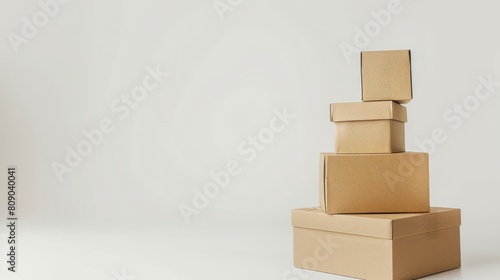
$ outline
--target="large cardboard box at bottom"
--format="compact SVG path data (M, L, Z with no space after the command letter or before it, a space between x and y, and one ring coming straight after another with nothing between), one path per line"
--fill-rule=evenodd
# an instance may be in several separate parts
M358 278L370 280L396 280L413 279L461 267L460 244L460 235L461 213L459 209L433 207L429 213L409 214L346 214L327 215L318 208L297 209L292 211L294 258L294 266L301 268Z

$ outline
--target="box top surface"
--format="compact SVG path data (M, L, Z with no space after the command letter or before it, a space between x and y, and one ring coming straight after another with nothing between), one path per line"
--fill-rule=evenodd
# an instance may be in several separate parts
M340 103L332 103L330 106L330 118L332 122L351 121L376 120L392 119L402 122L407 122L407 108L393 101L374 101L372 102L362 102Z
M460 209L439 207L431 207L431 211L427 213L400 213L378 214L341 214L329 215L325 213L318 207L310 208L296 209L292 210L292 226L297 227L321 230L342 233L388 239L395 239L453 227L460 226L461 222L461 213Z
M320 155L322 157L328 156L345 157L377 157L384 156L399 155L403 153L353 153L346 153L326 152L321 152ZM429 153L423 152L409 151L405 151L404 153L409 154L428 154Z

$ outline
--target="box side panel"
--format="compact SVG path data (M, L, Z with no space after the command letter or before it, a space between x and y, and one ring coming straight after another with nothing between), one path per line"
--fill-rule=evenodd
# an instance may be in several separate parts
M363 66L364 65L363 58L363 53L365 52L360 52L360 65L361 87L361 100L363 101L367 101L368 99L368 97L365 98L364 82L363 71L364 73Z
M325 179L326 172L325 174L326 164L326 159L325 155L321 154L320 153L319 172L320 170L319 181L319 193L320 207L322 211L327 212L326 197L326 192L325 183L326 177Z
M392 110L393 108L392 116L393 114L393 119L396 120L403 122L407 122L407 108L404 106L397 103L393 103Z
M404 152L405 150L405 123L397 121L392 120L390 121L391 129L390 128L391 137L390 146L391 152Z
M391 240L337 233L294 227L294 266L300 268L365 279L380 280L388 280L392 279L392 249Z
M372 121L335 122L335 149L337 153L391 153L391 129L390 120L374 120Z
M411 60L411 50L408 50L409 67L410 77L410 98L407 100L403 100L400 102L398 103L405 104L407 103L413 99L413 90L412 83L413 85L412 77Z
M414 279L445 271L457 268L461 266L460 240L460 227L450 228L413 236L397 239L393 241L394 271L394 279Z
M391 93L393 97L392 101L393 100L397 101L398 103L405 104L412 100L413 96L412 91L411 68L410 50L405 50L400 52L397 56L401 59L394 66L398 68L399 72L399 78L395 78L395 81L397 81L397 85Z
M335 104L333 103L331 104L330 105L330 121L333 122L334 120L334 108Z
M328 156L336 157L335 164L329 165L326 171L328 180L326 185L328 194L327 199L329 205L328 214L343 213L417 213L430 211L429 189L428 156L417 156L424 153L394 153L392 154L336 154Z
M409 50L396 50L394 51L372 51L362 52L361 69L362 75L362 101L368 101L393 100L399 103L407 103L412 99L410 54Z

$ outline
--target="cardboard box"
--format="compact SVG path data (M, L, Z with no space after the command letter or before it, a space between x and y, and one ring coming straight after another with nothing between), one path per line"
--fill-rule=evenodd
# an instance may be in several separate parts
M361 67L362 89L362 101L368 101L392 100L404 104L409 102L413 97L411 75L411 65L410 50L397 50L393 51L365 51L361 52Z
M441 208L433 207L429 213L419 214L379 214L327 215L318 208L297 209L292 211L294 257L294 266L300 268L371 280L393 280L414 279L456 268L461 267L460 244L460 234L461 214L460 209Z
M380 101L377 102L334 103L330 105L330 119L335 125L335 151L338 153L386 153L401 152L405 151L405 123L407 120L407 108L392 101Z
M320 206L323 211L329 214L348 213L403 213L426 212L430 211L429 186L429 159L427 153L417 152L407 152L403 153L383 154L353 154L321 153L320 160Z

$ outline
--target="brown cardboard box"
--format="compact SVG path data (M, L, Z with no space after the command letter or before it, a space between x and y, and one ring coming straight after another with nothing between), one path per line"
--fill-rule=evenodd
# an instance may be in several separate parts
M405 151L405 139L404 124L407 120L407 108L392 101L380 101L377 102L334 103L330 105L330 119L335 125L335 151L338 153L386 153L401 152Z
M327 215L318 208L297 209L292 211L294 262L295 267L371 280L395 280L414 279L456 268L461 267L460 244L460 232L461 216L460 209L441 208L433 207L430 213L410 214L381 214Z
M417 152L403 152L405 153L382 154L353 154L321 153L320 160L320 206L323 211L329 214L346 213L383 213L426 212L430 211L429 186L429 161L427 153Z
M361 52L361 67L362 89L362 101L370 101L391 100L404 104L409 102L413 97L412 93L411 70L411 65L410 50L395 50L393 51L365 51Z

